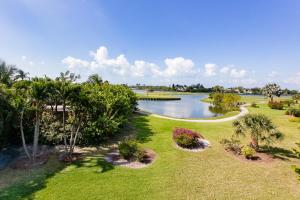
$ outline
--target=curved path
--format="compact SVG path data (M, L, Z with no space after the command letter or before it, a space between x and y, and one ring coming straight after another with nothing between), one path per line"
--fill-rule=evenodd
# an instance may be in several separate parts
M149 115L156 117L166 119L177 121L189 122L206 123L212 123L225 122L237 119L249 113L248 109L245 107L249 105L243 105L245 106L241 106L240 109L241 112L238 114L234 116L220 119L207 119L209 120L201 119L185 119L169 117L156 114L152 114L152 113ZM142 111L140 111L140 113L145 114L149 114L149 113Z

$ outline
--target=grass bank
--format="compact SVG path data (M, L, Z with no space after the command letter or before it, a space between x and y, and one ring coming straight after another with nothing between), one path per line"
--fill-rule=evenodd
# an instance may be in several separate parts
M154 150L158 156L155 162L147 168L137 170L113 166L103 160L103 155L100 153L92 155L82 161L63 166L54 159L41 168L27 171L6 169L5 173L0 173L0 181L10 179L14 181L1 187L0 198L5 199L135 199L242 199L260 199L267 200L282 199L293 200L300 199L300 183L297 179L297 174L289 168L293 164L300 165L299 160L292 157L291 148L295 147L294 142L300 141L299 124L288 121L288 117L284 114L284 110L272 110L265 104L260 104L258 108L248 107L251 113L262 113L271 118L281 131L285 134L285 138L282 142L274 144L269 152L278 158L270 163L243 162L225 152L219 141L223 138L228 138L233 134L232 122L214 123L192 123L175 121L147 116L136 116L132 123L140 145ZM182 127L192 129L199 132L212 143L212 147L202 152L197 153L182 151L174 147L171 130L175 127ZM243 137L242 141L246 144L249 140Z
M182 99L179 97L174 96L176 95L171 95L156 93L152 93L148 94L137 94L138 100L178 100Z

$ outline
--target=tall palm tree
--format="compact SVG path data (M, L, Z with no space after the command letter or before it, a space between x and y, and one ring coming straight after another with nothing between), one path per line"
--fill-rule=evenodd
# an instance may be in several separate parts
M87 82L94 84L98 84L99 85L103 83L103 81L101 77L97 74L92 74L88 77L88 81Z
M17 69L17 73L15 77L15 80L21 79L22 80L27 79L30 77L28 75L30 74L27 72L22 71L24 70L19 69L18 71Z
M63 111L62 115L63 125L63 133L65 148L67 152L67 146L66 127L65 123L66 119L66 101L69 96L71 93L72 89L71 84L81 77L80 76L73 73L70 73L70 71L66 71L65 73L63 72L61 72L59 77L56 78L57 85L56 83L57 91L57 93L62 103Z
M7 65L5 62L1 61L0 62L0 83L6 84L7 85L11 85L13 81L15 72L16 72L17 68L15 66L11 65Z

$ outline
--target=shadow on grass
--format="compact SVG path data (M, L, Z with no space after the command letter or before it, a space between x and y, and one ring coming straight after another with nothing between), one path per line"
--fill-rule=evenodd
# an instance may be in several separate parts
M153 134L153 133L149 127L149 121L147 118L147 114L143 114L135 113L129 121L125 126L121 128L120 132L114 136L109 138L107 138L101 142L101 147L109 147L114 144L116 144L121 141L125 138L134 138L139 141L137 142L144 143L152 140L150 138ZM99 151L102 149L100 148L97 150Z
M146 115L136 115L133 122L136 130L135 129L136 139L141 143L145 143L152 140L150 138L153 134L152 130L150 128L149 121Z
M34 199L35 195L35 191L36 192L46 187L47 179L51 178L52 177L63 169L66 165L57 161L57 158L53 156L48 162L46 165L35 169L27 170L23 170L25 175L26 173L30 174L22 180L19 181L7 187L0 190L0 199L10 200L29 199Z
M45 188L47 184L47 180L59 173L65 168L69 166L75 166L75 168L82 168L80 169L89 168L95 168L95 173L103 173L108 171L114 169L113 165L104 160L102 156L93 155L85 157L81 160L68 164L63 163L57 160L57 157L52 157L46 165L36 169L31 169L30 171L24 170L24 173L34 173L20 181L5 188L0 190L0 200L13 200L30 199L34 199L36 192Z
M79 160L71 164L71 165L76 167L77 168L83 168L83 167L87 168L100 167L100 168L101 169L97 170L97 173L101 172L102 173L106 172L110 170L114 169L114 166L110 163L104 160L103 156L97 155L90 155L92 156L87 156L87 157L81 160Z
M104 160L103 155L88 155L82 159L72 163L68 165L64 163L59 162L56 156L52 156L46 165L36 169L28 170L30 171L24 170L24 174L29 173L20 180L7 187L0 190L0 200L12 200L31 199L35 199L35 193L45 188L49 179L53 177L64 169L68 166L73 166L78 169L91 168L96 168L95 173L104 173L114 169L114 166L110 163ZM134 134L139 142L144 143L152 140L150 137L154 134L153 133L149 125L149 121L146 116L142 115L135 115L130 123L133 124L132 128L127 131L130 134ZM12 176L17 176L13 173L12 171Z
M262 146L261 148L261 152L263 152L267 154L269 154L275 157L276 158L283 160L289 160L289 158L299 158L290 150L279 147L267 146Z

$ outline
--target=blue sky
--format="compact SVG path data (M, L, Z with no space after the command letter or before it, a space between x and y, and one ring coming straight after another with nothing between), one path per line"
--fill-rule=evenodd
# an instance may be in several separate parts
M54 78L59 72L69 70L81 74L83 81L90 73L98 73L105 79L115 83L125 83L132 84L139 83L168 85L174 83L184 84L201 83L207 86L218 84L229 86L261 86L268 82L276 82L285 87L300 89L300 0L255 0L251 1L229 0L171 0L50 0L1 0L0 5L0 25L1 29L0 46L0 58L29 72L32 76L45 74Z

